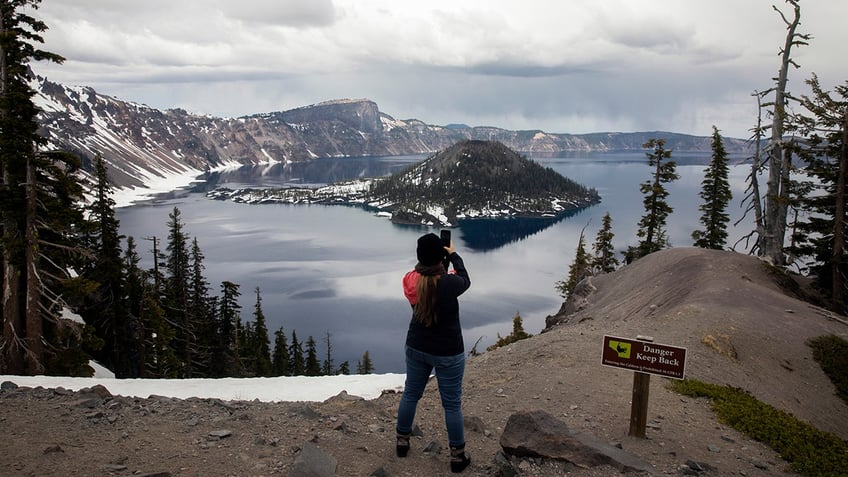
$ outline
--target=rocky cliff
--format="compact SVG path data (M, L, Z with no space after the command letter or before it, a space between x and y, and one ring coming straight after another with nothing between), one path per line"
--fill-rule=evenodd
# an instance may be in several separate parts
M531 154L556 154L565 151L627 151L642 150L641 145L651 137L664 137L668 148L677 151L710 151L710 138L662 132L627 133L601 133L580 135L547 133L539 130L513 131L493 127L445 126L430 125L416 119L400 120L380 111L376 103L367 99L330 101L286 111L258 114L237 118L220 118L193 114L181 109L160 110L100 94L90 87L69 87L37 77L32 82L36 103L41 109L40 121L43 135L49 139L51 147L67 150L80 155L87 166L96 154L101 154L108 166L113 183L119 187L142 187L158 178L201 171L227 164L253 164L277 161L305 161L318 157L397 155L431 153L468 139L499 141L511 149ZM726 138L725 147L730 153L744 150L745 142Z

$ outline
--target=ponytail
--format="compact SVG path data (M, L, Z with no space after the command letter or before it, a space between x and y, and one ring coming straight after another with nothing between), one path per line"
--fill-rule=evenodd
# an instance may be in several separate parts
M417 283L417 293L418 301L414 308L413 317L415 320L427 327L434 325L437 321L437 301L436 290L440 275L421 275Z

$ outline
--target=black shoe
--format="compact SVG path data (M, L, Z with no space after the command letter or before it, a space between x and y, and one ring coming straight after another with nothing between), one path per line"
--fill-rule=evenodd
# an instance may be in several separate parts
M398 457L406 457L410 448L410 440L411 434L397 434L396 449L396 453Z
M451 459L450 464L452 473L460 473L469 465L471 461L470 457L464 450L464 445L460 447L451 447Z

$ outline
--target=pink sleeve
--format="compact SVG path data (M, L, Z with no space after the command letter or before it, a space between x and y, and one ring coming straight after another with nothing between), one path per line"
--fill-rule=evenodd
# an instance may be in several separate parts
M417 302L417 285L420 274L414 270L409 272L404 276L402 281L404 294L407 299L411 305L415 305Z

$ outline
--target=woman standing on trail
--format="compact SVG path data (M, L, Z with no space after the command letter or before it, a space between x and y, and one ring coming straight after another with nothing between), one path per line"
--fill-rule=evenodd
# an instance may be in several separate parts
M396 452L399 457L405 457L409 451L412 428L418 402L422 396L431 372L435 371L445 419L451 453L451 471L457 473L469 466L470 458L465 452L464 424L461 406L462 386L465 364L464 346L459 316L458 297L470 287L470 280L462 259L455 251L452 240L445 246L439 236L431 233L419 237L417 244L417 265L403 277L403 290L413 309L406 340L406 381L398 411ZM453 273L447 274L448 263L453 265Z

